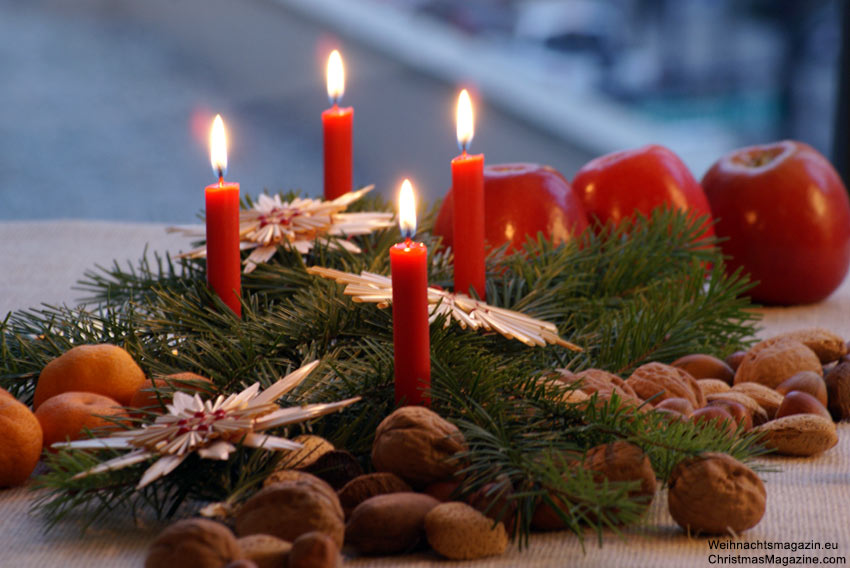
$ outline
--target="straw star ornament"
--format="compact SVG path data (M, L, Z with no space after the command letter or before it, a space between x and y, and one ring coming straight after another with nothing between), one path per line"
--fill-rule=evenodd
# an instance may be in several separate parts
M226 460L238 445L277 451L300 449L303 445L284 438L261 433L265 430L301 422L334 412L361 399L357 397L332 403L310 404L304 406L283 408L274 403L278 398L298 385L315 369L319 362L315 361L296 370L261 392L258 383L226 397L220 395L214 400L202 400L198 394L192 396L179 391L174 393L173 402L167 406L167 413L157 417L155 421L138 429L117 432L107 437L52 444L54 448L95 449L127 449L131 451L125 455L111 459L75 476L77 478L127 467L155 457L160 457L143 474L137 486L138 490L171 472L193 452L206 459Z
M307 198L297 198L287 202L282 201L279 195L270 196L262 193L251 207L240 212L240 250L253 250L244 262L244 273L251 273L258 264L264 263L273 257L279 245L288 244L300 253L305 254L311 250L316 239L322 237L347 237L367 234L393 225L393 214L388 212L370 212L344 213L347 207L373 189L373 184L357 191L350 192L330 201ZM330 248L340 247L354 253L361 252L358 246L344 238L329 240ZM172 228L168 232L179 232L187 236L204 237L204 230L197 228ZM202 246L177 256L181 258L202 258L206 256L206 247Z
M493 306L463 294L454 293L428 286L427 292L431 323L440 315L446 315L446 327L454 320L463 328L479 329L496 331L509 339L516 339L529 346L543 346L547 344L556 344L574 351L582 351L582 348L561 338L554 324L528 316L519 312ZM363 303L375 303L381 308L387 308L392 301L392 278L364 271L358 275L322 267L314 266L306 268L308 273L320 276L346 285L343 294L351 296L354 302Z

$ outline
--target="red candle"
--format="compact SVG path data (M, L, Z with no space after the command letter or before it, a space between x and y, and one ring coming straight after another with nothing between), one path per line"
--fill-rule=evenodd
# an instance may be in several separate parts
M460 93L457 109L457 133L461 154L451 161L454 220L453 224L454 260L454 291L460 293L469 294L472 287L481 299L485 299L484 205L484 185L483 178L484 156L466 154L474 133L474 126L472 108L468 93L465 89Z
M207 283L236 314L241 316L241 270L239 224L239 183L225 183L223 179L227 167L226 140L222 118L218 114L214 121L210 137L211 157L212 166L219 179L218 183L205 187L206 246L207 250Z
M404 179L399 198L399 221L404 241L391 247L390 252L392 287L392 302L395 378L395 402L410 405L423 404L428 405L430 401L424 390L430 387L430 341L429 314L427 298L427 250L424 244L412 240L416 227L416 218L413 192L409 181Z
M353 111L352 107L340 108L339 103L344 92L344 70L339 52L335 49L329 57L327 67L327 84L328 94L332 107L322 113L324 148L324 200L332 200L352 190L352 133Z

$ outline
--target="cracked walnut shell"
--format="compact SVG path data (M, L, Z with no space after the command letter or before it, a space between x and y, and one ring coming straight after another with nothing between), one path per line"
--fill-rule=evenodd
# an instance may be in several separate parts
M729 455L720 453L704 453L698 456L684 460L674 467L669 481L668 502L669 510L676 523L689 532L711 534L729 534L736 535L756 525L763 517L766 507L766 491L761 479L748 467Z

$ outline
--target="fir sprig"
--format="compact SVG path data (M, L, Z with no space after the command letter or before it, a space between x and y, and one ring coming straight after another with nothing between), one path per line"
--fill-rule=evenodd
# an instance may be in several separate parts
M620 438L644 447L662 479L681 457L703 450L727 451L743 459L760 451L750 437L733 441L715 432L681 424L665 428L652 413L636 413L617 402L579 406L559 402L564 389L542 379L551 368L602 368L625 375L647 360L669 361L687 353L704 352L723 355L746 344L754 334L755 319L742 295L750 286L741 274L725 275L721 256L694 220L676 211L658 211L650 217L588 232L580 239L556 246L542 238L529 239L521 251L493 250L487 260L487 301L556 323L562 336L586 349L578 355L558 346L531 348L497 334L464 330L439 318L431 326L433 408L462 429L468 441L463 492L489 488L494 497L510 485L517 506L518 536L528 535L531 511L540 500L558 496L567 525L577 531L583 522L598 528L633 522L638 514L621 483L600 487L582 475L562 477L556 457ZM362 401L308 427L367 462L375 427L393 408L392 310L351 302L338 284L307 274L306 266L319 265L351 272L389 273L388 248L400 239L397 228L355 238L363 253L358 256L317 241L308 256L283 248L268 264L243 277L243 318L237 318L206 288L204 260L172 261L169 256L88 272L81 283L91 303L76 308L50 307L12 313L0 326L0 384L24 400L31 398L37 374L49 360L77 344L108 342L124 346L150 376L189 370L211 378L219 392L230 392L258 381L264 387L307 360L320 359L323 364L286 401L291 404L328 401L362 395ZM147 509L166 517L191 500L236 500L251 493L275 461L273 453L246 449L223 464L191 459L141 493L134 490L138 468L75 480L73 475L108 457L102 453L62 452L47 458L51 469L38 483L47 490L37 505L54 522L75 509L90 507L99 515L117 506ZM422 223L430 253L429 283L451 287L451 255L435 251L440 241L428 234L433 208ZM365 199L352 209L386 207L384 203Z

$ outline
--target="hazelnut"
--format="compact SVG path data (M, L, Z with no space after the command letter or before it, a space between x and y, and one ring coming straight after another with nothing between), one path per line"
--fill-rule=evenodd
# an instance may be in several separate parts
M815 414L831 420L831 416L825 407L813 396L805 392L793 390L787 393L784 398L782 403L776 413L776 418L797 414Z
M724 361L713 356L705 354L691 354L679 358L671 363L672 366L685 370L696 379L706 379L711 378L720 380L731 385L734 378L734 370Z
M670 476L668 496L669 511L676 522L686 530L698 533L715 534L727 533L736 535L756 525L764 514L766 506L766 492L763 483L750 468L728 455L719 453L706 453L684 460L675 466Z
M512 499L513 489L509 481L506 479L499 482L492 482L485 485L480 489L467 497L468 504L494 521L503 523L507 532L512 533L514 526L517 506L516 501Z
M742 432L747 432L751 430L753 426L753 421L751 413L740 403L733 400L725 399L720 398L708 402L709 407L714 406L722 408L730 414Z
M828 372L825 381L827 386L828 396L828 407L833 419L837 421L850 418L850 362L841 362Z
M657 404L655 408L657 410L666 409L675 411L684 416L689 416L695 409L691 401L687 399L679 397L673 397L664 400Z
M333 489L337 490L344 486L347 482L363 474L363 470L360 464L357 460L350 452L343 450L333 450L323 454L310 465L302 469L312 474L327 482Z
M412 492L410 486L395 474L387 472L377 472L358 476L350 481L338 491L339 499L347 518L356 506L367 499L376 495L400 492Z
M827 390L825 380L818 374L811 371L803 371L794 375L787 379L777 386L775 390L782 395L786 395L791 391L798 391L805 392L816 398L823 406L827 406Z
M441 502L453 501L457 498L461 484L460 480L444 480L432 483L425 487L422 492L431 496Z
M704 406L705 398L695 379L687 372L676 367L656 362L652 362L639 366L626 381L643 400L649 400L654 405L668 398L680 397L689 400L695 409Z
M231 561L243 557L235 537L228 527L220 523L205 519L187 519L178 521L164 529L151 544L145 562L145 568L170 568L176 566L183 568L220 568Z
M732 353L724 359L728 366L736 372L740 364L746 354L746 351L740 350Z
M425 517L424 521L428 542L435 551L448 558L456 560L469 560L502 554L507 549L508 539L503 523L497 523L469 505L458 502L447 502L434 507Z
M407 406L398 409L386 417L378 426L372 448L372 462L376 470L395 473L415 488L421 488L432 482L449 478L462 466L456 459L451 459L455 454L466 449L465 442L461 433L455 426L427 408L416 406Z
M691 414L690 419L694 424L704 427L711 426L721 431L725 431L729 437L736 435L737 425L731 414L723 408L716 407L705 407L698 409Z
M820 361L815 353L805 345L792 339L787 339L782 341L772 342L762 342L750 349L737 370L734 381L735 385L745 382L757 382L773 389L788 378L801 371L813 371L822 375L822 369Z
M290 542L304 533L316 530L328 534L341 548L344 534L344 518L341 506L335 493L316 489L313 483L289 483L285 482L272 484L262 489L244 503L236 513L235 524L237 534L241 536L253 534L268 534Z
M340 564L340 552L333 540L324 533L314 531L300 535L292 544L292 549L289 556L288 568L337 568Z
M766 411L759 405L754 398L742 392L738 392L734 390L729 391L706 396L709 402L721 400L736 402L745 408L751 419L753 425L758 425L766 422L769 418Z
M424 520L427 513L439 504L437 500L427 495L407 492L401 492L374 496L362 502L353 510L345 531L345 544L353 547L359 554L372 555L396 554L415 549L424 539Z

